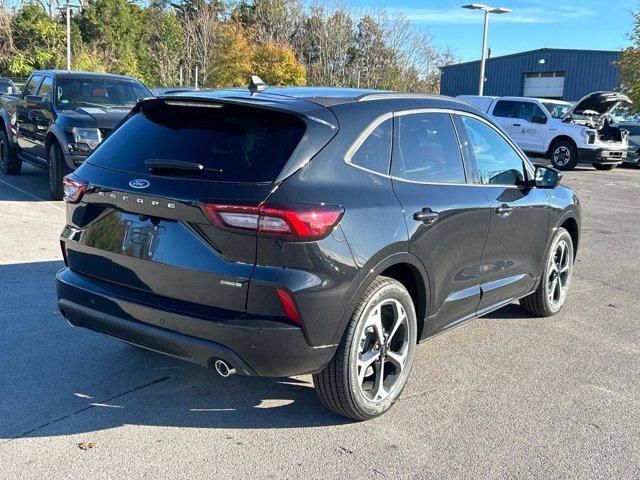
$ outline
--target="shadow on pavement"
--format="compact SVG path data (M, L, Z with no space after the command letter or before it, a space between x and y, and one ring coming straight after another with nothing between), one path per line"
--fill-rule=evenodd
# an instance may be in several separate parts
M48 171L38 168L23 162L22 172L18 175L6 175L0 174L0 201L44 201L53 202L50 195L49 180Z
M0 364L3 370L0 382L0 440L28 436L38 437L64 435L114 428L127 424L179 427L214 428L293 428L342 424L350 421L326 411L314 393L310 377L282 378L219 377L214 371L131 346L101 334L80 328L72 328L57 311L54 280L56 272L64 266L60 261L0 265Z

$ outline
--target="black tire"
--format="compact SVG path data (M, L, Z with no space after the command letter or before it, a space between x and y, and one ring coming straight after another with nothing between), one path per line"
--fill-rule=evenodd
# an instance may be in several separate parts
M614 169L618 165L615 163L602 164L596 163L592 163L593 167L597 170L604 171L609 171Z
M573 170L578 163L578 152L577 147L574 142L567 140L558 140L553 143L550 149L549 153L551 161L554 167L560 170Z
M71 172L65 163L63 154L59 145L56 141L53 141L49 147L48 153L49 167L49 180L51 196L54 200L62 200L64 195L63 184L63 180L64 176Z
M15 150L9 143L8 137L6 132L2 126L0 126L0 172L6 175L18 175L21 171L22 165L22 161L19 159Z
M570 286L572 277L574 256L574 249L571 236L567 230L561 227L557 231L545 256L543 274L538 286L534 292L520 300L520 305L527 313L541 317L546 317L554 315L560 311L566 299L566 295ZM561 242L565 242L567 249L567 264L568 268L564 293L557 303L550 298L549 291L550 291L549 284L553 277L553 265L557 256L556 252Z
M417 323L414 305L408 291L399 281L379 275L366 290L350 320L333 359L321 372L313 375L314 384L319 398L327 408L341 415L357 420L365 420L381 415L392 407L404 388L412 366L417 342ZM403 317L400 326L389 341L385 333L385 348L376 348L376 330L371 323L367 325L377 308L380 313L382 330L391 329L394 319L389 316L390 308L392 315L399 311L398 317ZM358 362L367 352L379 357L359 370ZM385 395L378 398L377 381L380 371L383 385L389 380L389 389L381 389ZM392 353L398 358L401 354L403 359L399 373ZM359 371L366 382L374 382L368 392L359 376ZM375 391L372 399L369 392ZM406 314L406 323L402 314ZM401 348L398 341L402 342Z

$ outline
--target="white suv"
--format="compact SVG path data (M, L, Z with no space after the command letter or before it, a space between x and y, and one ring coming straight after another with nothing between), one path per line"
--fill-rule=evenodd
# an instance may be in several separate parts
M567 170L572 169L579 163L591 163L596 169L603 170L613 169L626 158L628 146L628 134L625 130L612 126L609 114L619 103L631 103L627 96L614 92L596 92L586 96L574 105L561 101L522 97L499 97L461 96L457 97L472 104L493 117L525 152L549 157L556 168Z

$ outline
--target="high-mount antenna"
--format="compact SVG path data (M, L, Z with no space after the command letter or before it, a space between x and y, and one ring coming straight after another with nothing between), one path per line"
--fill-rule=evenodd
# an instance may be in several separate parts
M251 75L251 80L248 88L252 95L262 92L268 88L268 86L259 76L255 75Z

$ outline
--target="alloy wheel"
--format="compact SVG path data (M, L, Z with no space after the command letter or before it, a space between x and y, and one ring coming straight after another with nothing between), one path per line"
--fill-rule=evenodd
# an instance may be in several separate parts
M555 164L559 166L563 166L567 165L571 157L571 153L568 148L564 146L560 146L554 151L553 158Z
M394 299L384 299L372 308L366 321L360 338L357 363L358 385L362 394L369 400L373 402L380 402L393 393L397 388L402 386L401 377L409 355L409 331L408 318L405 309L399 301Z
M550 303L555 309L562 305L566 296L568 290L571 277L572 259L572 253L568 244L564 239L557 243L549 260L549 267L546 282L546 293Z

